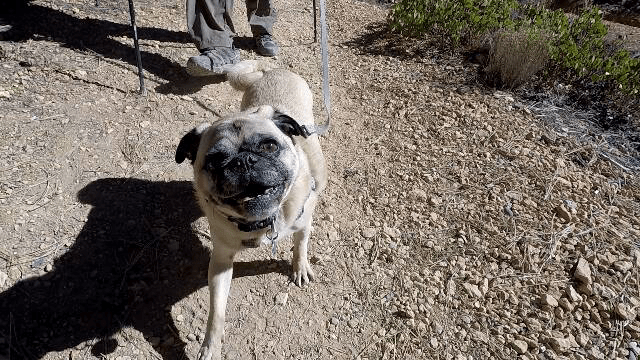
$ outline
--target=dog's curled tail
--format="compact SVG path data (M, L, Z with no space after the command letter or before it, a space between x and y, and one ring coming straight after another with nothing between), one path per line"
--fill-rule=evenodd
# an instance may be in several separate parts
M274 68L272 65L266 62L258 60L245 60L232 66L227 73L227 79L234 88L242 91L246 90L249 86L263 77L263 72Z

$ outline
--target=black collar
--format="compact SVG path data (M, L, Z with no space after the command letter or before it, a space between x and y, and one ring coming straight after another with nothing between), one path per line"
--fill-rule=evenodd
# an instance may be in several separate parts
M239 230L245 232L252 232L263 229L269 227L273 225L275 220L275 214L270 217L259 221L248 222L244 221L244 219L232 217L231 216L226 219L236 224Z

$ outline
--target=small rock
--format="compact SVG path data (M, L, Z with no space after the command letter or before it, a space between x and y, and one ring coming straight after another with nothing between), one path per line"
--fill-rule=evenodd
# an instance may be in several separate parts
M633 264L631 262L627 261L617 261L613 263L613 268L617 271L622 273L626 273L627 272L633 268Z
M574 310L574 306L568 298L564 297L562 297L558 302L559 306L561 306L564 310L568 312L572 312Z
M591 359L597 360L601 360L605 359L605 355L596 347L595 346L588 350L588 358Z
M363 248L366 250L370 250L373 246L374 245L373 241L369 240L368 240L363 243Z
M488 334L484 332L479 331L475 331L473 332L472 333L472 338L474 341L478 341L487 344L490 342L490 338Z
M589 296L593 295L593 288L591 284L580 284L577 289L578 292L583 294Z
M566 207L570 212L573 216L574 215L577 213L577 205L574 201L570 200L563 200L563 202Z
M339 321L340 320L336 317L332 317L330 320L330 323L333 325L338 325Z
M631 321L635 319L636 315L635 311L627 304L623 303L618 303L615 307L615 313L623 319L626 320L631 320Z
M424 200L427 196L426 192L424 190L416 188L411 191L411 195L412 195L418 199Z
M469 295L473 297L481 298L482 296L482 294L477 285L472 284L468 283L463 283L463 286Z
M435 349L438 348L439 343L438 342L437 338L435 337L431 337L430 342L431 347Z
M339 235L337 230L333 229L332 229L327 232L328 238L331 242L337 242L339 239Z
M549 294L545 294L540 298L540 302L542 305L546 305L550 307L554 308L558 306L558 302L553 295Z
M582 347L585 347L588 343L589 339L587 335L581 332L579 332L576 336L575 338L578 345Z
M634 264L636 267L640 267L640 250L638 249L634 249L632 253L632 256Z
M195 334L191 333L187 335L187 340L191 342L193 342L197 340L197 338Z
M484 278L482 283L479 287L479 289L484 297L486 295L489 289L489 280L486 278Z
M371 228L367 227L367 228L362 229L362 236L365 238L372 238L376 235L376 231L377 232L375 228Z
M550 345L553 350L558 353L563 354L567 353L573 348L579 347L573 336L569 336L567 337L550 337L546 338L544 342Z
M413 319L415 316L414 312L412 310L408 309L406 310L399 310L395 312L395 315L401 318L408 319Z
M350 320L347 323L350 328L356 328L359 323L358 319L354 318Z
M401 232L398 229L391 227L384 226L384 233L390 237L393 238L398 238L401 236Z
M275 304L278 305L284 305L287 303L288 297L288 293L286 292L279 292L275 297Z
M527 342L520 340L513 340L510 344L511 346L517 353L521 355L526 353L528 349L528 345Z
M21 279L22 277L22 271L16 266L9 268L8 274L10 279L14 280L16 281Z
M5 286L6 283L9 278L8 274L2 271L0 271L0 288Z
M583 284L588 285L592 284L591 270L589 264L585 259L581 257L578 261L575 266L574 275L574 279Z
M554 210L557 216L561 219L566 223L570 223L572 219L571 220L571 215L569 211L563 206L565 205L558 205Z
M455 280L449 279L446 284L446 295L448 296L452 296L455 294L456 290L456 285L454 281Z

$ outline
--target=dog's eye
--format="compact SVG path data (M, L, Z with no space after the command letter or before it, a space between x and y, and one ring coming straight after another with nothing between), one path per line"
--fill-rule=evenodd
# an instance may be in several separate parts
M279 147L277 143L273 140L269 139L270 140L265 140L261 142L259 147L259 151L263 153L273 153L277 151Z

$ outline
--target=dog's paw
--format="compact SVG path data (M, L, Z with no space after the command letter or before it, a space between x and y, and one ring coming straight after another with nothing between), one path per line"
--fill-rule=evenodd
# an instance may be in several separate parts
M214 345L210 345L202 344L202 345L199 351L196 359L199 360L221 360L221 347L217 347Z
M293 271L292 280L297 286L301 287L305 284L307 284L314 279L315 275L308 261L306 260L293 260Z

